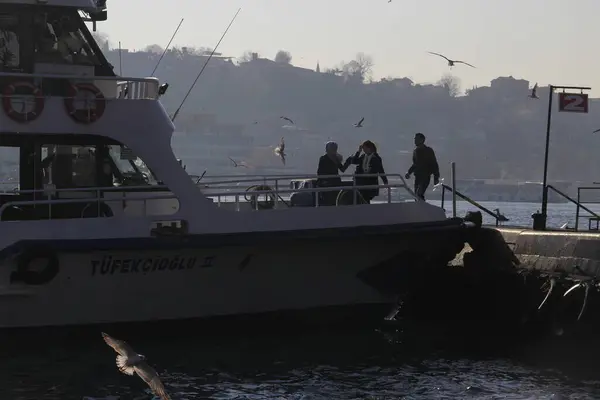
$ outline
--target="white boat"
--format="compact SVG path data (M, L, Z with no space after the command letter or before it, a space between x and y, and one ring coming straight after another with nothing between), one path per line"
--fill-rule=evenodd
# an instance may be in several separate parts
M324 207L317 204L291 206L290 193L314 193L325 189L309 187L312 177L287 176L205 177L198 182L191 178L170 150L174 126L158 99L164 89L155 78L128 78L116 76L86 26L86 21L106 20L106 9L92 0L4 0L0 2L0 28L5 38L0 54L8 54L0 75L3 97L0 115L0 146L18 149L19 182L13 191L0 194L0 328L63 326L126 322L144 322L285 311L389 304L395 296L376 282L393 278L389 271L401 269L407 254L421 254L445 264L462 247L464 226L461 220L447 219L444 210L422 201L394 202L390 190L404 190L412 196L401 175L389 175L391 184L380 186L384 200L379 203ZM336 188L347 190L342 197L354 204L359 186ZM303 188L290 188L290 183L307 177Z

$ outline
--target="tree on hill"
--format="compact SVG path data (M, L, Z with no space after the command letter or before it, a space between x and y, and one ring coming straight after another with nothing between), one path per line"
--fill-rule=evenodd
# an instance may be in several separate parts
M153 44L146 46L144 49L145 52L155 53L158 54L162 54L164 50L162 47L157 44Z
M255 58L259 58L261 56L256 52L254 52L249 50L245 52L241 55L241 56L237 58L238 63L244 63L249 62L255 59Z
M461 92L461 87L459 78L450 74L445 74L436 84L445 88L448 92L451 97L457 97Z
M279 50L276 55L274 61L278 63L286 64L290 64L292 59L292 56L290 52L283 50Z
M355 59L347 63L343 63L340 69L342 70L342 76L343 76L349 79L352 78L358 81L363 82L372 76L372 70L374 65L372 57L361 52L356 55Z

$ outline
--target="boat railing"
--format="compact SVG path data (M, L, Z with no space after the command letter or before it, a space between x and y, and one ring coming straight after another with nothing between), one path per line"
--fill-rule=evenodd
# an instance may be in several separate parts
M371 174L349 175L296 175L253 175L205 176L196 183L204 189L210 188L213 195L215 191L223 191L223 196L232 196L236 193L247 195L249 191L256 192L257 190L264 189L281 197L280 195L284 187L289 187L293 189L293 181L312 181L311 186L314 187L314 183L320 179L324 180L334 178L340 179L349 178L352 180L352 186L357 186L357 177L378 177L387 176L389 185L388 196L391 197L391 188L402 189L408 195L409 199L418 200L411 189L408 186L404 178L401 174ZM339 188L331 188L324 190L322 187L312 192L317 192L337 190L342 190ZM386 185L379 185L374 188L379 188L386 189ZM247 186L242 193L240 186ZM343 185L344 189L348 190L348 185ZM291 193L300 191L298 189L294 189Z
M9 200L0 206L0 220L4 211L12 207L43 205L48 205L48 219L52 219L52 205L65 204L96 204L98 214L100 216L104 203L123 201L129 203L142 202L142 215L147 216L148 202L153 200L174 199L178 198L176 194L160 192L156 193L148 192L148 188L154 191L162 189L169 190L166 186L149 186L122 186L79 188L57 188L50 186L43 189L22 190L14 191L16 195L40 193L44 199L22 200ZM237 190L240 186L225 186L225 188L234 188L234 191L225 191L209 187L204 189L204 195L210 198L216 198L218 207L222 205L222 196L233 199L235 211L241 211L241 203L250 203L254 209L259 210L271 208L277 208L282 204L289 206L284 197L293 193L302 193L306 192L315 194L315 206L318 207L320 199L316 193L338 191L341 195L342 191L350 191L353 197L352 202L343 205L361 204L361 190L387 189L387 203L393 203L392 188L404 189L416 199L413 192L408 188L403 178L397 174L388 174L389 177L399 176L401 183L394 183L371 185L357 185L355 178L352 185L326 187L284 188L278 187L274 189L268 185L257 184L249 186L253 190ZM66 198L54 198L57 193L76 193L79 191L90 195L86 197ZM122 193L122 197L104 197L105 192L113 192ZM239 182L239 181L224 180L212 182L213 184ZM336 175L330 176L318 176L319 178L340 177ZM261 182L267 182L266 177L262 177ZM259 200L261 195L265 197L264 201ZM365 175L360 176L377 176L377 174ZM265 203L273 205L265 208ZM127 196L130 194L139 194L135 196Z
M579 227L579 222L580 218L588 218L588 230L599 230L600 226L600 215L589 208L585 206L582 200L582 192L589 191L596 191L600 190L600 187L596 186L581 186L577 188L577 200L571 198L557 189L550 185L546 185L548 189L551 189L568 200L576 205L575 230L576 232ZM599 204L599 201L587 201L585 204ZM580 216L580 209L588 213L588 215ZM592 223L595 223L595 226L592 226Z
M499 223L502 222L508 221L508 218L500 214L490 210L456 189L453 189L452 187L445 184L441 184L442 188L441 201L441 206L444 210L445 200L445 192L448 191L454 194L461 199L469 203L485 213L495 219L495 226L499 226Z
M8 77L26 80L35 80L44 95L49 96L51 91L46 91L43 84L46 82L52 85L53 81L58 80L62 81L67 80L76 83L93 83L102 93L105 99L110 100L118 99L139 100L146 99L155 100L159 98L159 82L157 78L151 77L142 78L132 77L110 76L93 76L71 75L36 73L29 74L23 73L14 73L0 72L0 77ZM15 94L7 97L14 98L28 98L29 96ZM52 97L65 97L63 96L56 96L52 95Z

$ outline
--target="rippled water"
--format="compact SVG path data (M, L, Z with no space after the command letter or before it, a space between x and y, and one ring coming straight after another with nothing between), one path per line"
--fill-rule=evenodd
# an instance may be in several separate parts
M212 337L208 336L182 337L171 340L157 338L123 337L138 351L145 354L161 375L173 399L506 399L600 399L600 382L582 380L569 368L562 370L542 356L556 348L556 343L538 348L523 361L508 357L508 353L497 351L497 342L490 339L488 350L497 353L483 352L481 344L476 351L464 346L456 347L458 338L449 338L436 329L399 333L383 332L371 328L364 330L278 335ZM105 345L99 334L94 338L83 338L77 346L57 343L44 349L10 346L9 354L0 362L1 399L82 399L86 397L101 399L153 399L140 378L121 375L114 365L115 353Z

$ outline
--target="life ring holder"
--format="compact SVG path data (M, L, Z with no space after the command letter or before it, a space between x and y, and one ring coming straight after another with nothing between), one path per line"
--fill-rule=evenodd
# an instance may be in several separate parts
M42 90L31 82L25 81L16 81L5 86L2 95L2 102L3 108L8 117L15 121L23 123L35 120L44 111L45 102ZM30 95L35 98L35 105L34 109L28 112L18 112L13 108L12 99L20 88L24 88L28 90Z
M253 210L264 210L273 209L275 205L275 196L277 195L270 186L266 185L254 185L247 188L244 196L245 200L249 202ZM258 197L262 195L266 196L264 201L260 201ZM272 191L269 193L255 193L249 194L252 192L257 192L259 191L263 192Z
M113 217L114 215L112 210L105 202L101 202L98 210L97 202L89 203L84 206L81 212L81 218L96 218ZM94 210L91 214L87 214L88 210Z
M22 282L31 285L43 285L48 283L54 279L58 274L60 269L57 254L51 250L43 248L39 248L37 249L27 250L20 255L17 259L17 270L11 273L10 278L11 283L15 281ZM47 259L47 265L43 270L39 271L30 270L30 266L33 261L39 259Z
M356 190L356 203L354 203L354 190L348 189L343 189L338 192L336 199L336 206L357 205L369 204L365 200L360 191Z
M82 123L92 123L101 118L104 113L106 106L106 100L103 94L95 85L88 83L71 84L68 89L67 96L64 100L64 103L68 114L76 121ZM91 92L94 96L96 105L95 109L77 109L75 106L75 99L77 94L82 91Z

